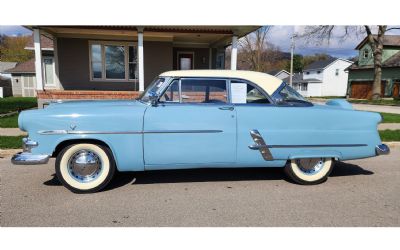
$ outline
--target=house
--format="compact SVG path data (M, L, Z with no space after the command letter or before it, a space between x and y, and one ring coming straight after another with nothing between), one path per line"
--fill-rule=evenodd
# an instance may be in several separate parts
M365 99L372 97L372 88L374 76L373 53L371 47L367 42L367 38L365 38L360 42L355 49L359 50L358 60L348 69L349 73L348 86L348 94L350 98ZM381 95L383 97L399 97L400 81L400 35L385 35L383 41L382 66L382 72Z
M17 63L15 62L1 62L0 60L0 98L6 97L8 96L12 96L11 78L11 74L8 73L7 70L14 67Z
M283 80L284 79L288 77L289 75L290 77L290 73L285 70L274 70L267 72L267 73L276 77Z
M302 95L306 97L314 96L318 96L320 92L321 88L322 81L318 79L312 78L310 78L304 79L303 74L303 72L297 72L299 73L294 73L292 79L292 87L296 90ZM290 81L290 75L283 79L284 82L289 83Z
M348 75L347 69L353 62L344 59L338 58L329 58L329 59L317 61L312 63L303 69L303 78L302 87L307 92L306 96L346 96L347 89ZM311 80L313 84L308 84L308 80ZM316 82L315 80L319 80L321 82Z
M16 66L17 63L15 62L4 62L0 61L0 77L2 77L4 79L9 78L7 79L11 79L11 74L5 71L7 71L7 70L12 68Z
M137 97L150 83L161 72L178 69L225 69L225 47L232 45L231 68L236 70L238 39L259 28L261 26L25 26L33 31L34 38L35 62L36 80L36 90L39 106L47 101L57 99L116 99ZM44 68L41 50L42 45L41 34L52 39L54 46L54 63L55 67L54 84L47 84L42 73Z
M35 60L34 58L25 62L19 63L12 68L5 71L11 75L12 90L13 96L33 97L36 96L36 79ZM55 86L55 73L54 54L53 41L47 37L42 35L41 40L42 47L41 48L43 80L45 85L49 87ZM25 49L30 50L34 50L33 35L26 45Z

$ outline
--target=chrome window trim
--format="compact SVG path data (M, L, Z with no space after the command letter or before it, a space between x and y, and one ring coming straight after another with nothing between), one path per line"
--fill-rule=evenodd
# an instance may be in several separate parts
M245 79L233 77L232 78L228 77L180 77L176 76L174 77L170 77L170 79L169 83L165 86L163 90L160 91L160 98L165 92L172 83L175 80L179 80L179 91L180 101L178 102L160 102L158 103L162 105L165 104L174 104L172 105L181 104L195 104L208 105L206 104L220 105L224 103L217 104L215 103L183 103L181 97L181 80L190 79L218 80L222 80L226 81L227 102L224 104L241 105L256 105L254 104L236 104L232 103L231 98L231 91L230 89L231 81L240 81L244 83L246 83L252 86L258 90L264 95L266 96L270 103L260 104L256 104L265 106L267 105L271 106L276 105L275 101L274 100L271 96L255 83Z
M265 106L267 105L272 106L276 104L269 94L256 84L250 81L244 79L236 78L230 78L229 81L229 91L232 81L236 81L245 83L250 85L257 89L260 92L268 99L269 103L232 103L231 99L232 97L230 92L230 103L236 106L236 105L240 106L247 105L260 105Z

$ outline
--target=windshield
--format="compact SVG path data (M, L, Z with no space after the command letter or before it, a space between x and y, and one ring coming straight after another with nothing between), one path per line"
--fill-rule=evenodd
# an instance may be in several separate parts
M159 95L163 87L166 82L166 78L156 78L146 89L143 93L138 99L144 102L149 102L149 97L151 93Z
M304 97L291 87L287 84L283 82L282 84L272 96L276 102L281 103L311 103L304 98Z

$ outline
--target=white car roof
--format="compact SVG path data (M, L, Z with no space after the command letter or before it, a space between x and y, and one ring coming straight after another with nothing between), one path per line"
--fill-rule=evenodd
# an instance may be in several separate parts
M179 70L177 71L170 71L162 73L160 76L169 77L212 77L231 78L235 78L247 80L256 84L270 95L273 94L276 89L282 84L282 80L274 76L264 73L251 71L237 70Z

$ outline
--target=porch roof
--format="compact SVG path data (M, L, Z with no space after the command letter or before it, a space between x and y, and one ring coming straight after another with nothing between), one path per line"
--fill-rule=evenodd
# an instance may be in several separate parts
M122 26L25 26L30 29L38 28L47 33L53 36L60 37L90 38L107 39L113 39L130 40L134 37L137 37L138 30L143 30L145 40L150 41L168 41L179 44L180 43L193 43L202 44L214 47L225 47L231 44L233 35L240 37L244 36L260 28L262 26L126 26L120 25Z

